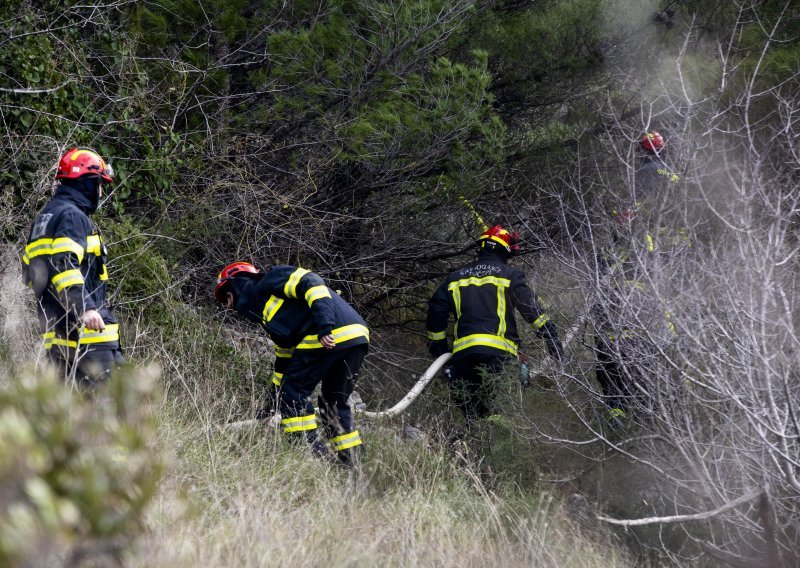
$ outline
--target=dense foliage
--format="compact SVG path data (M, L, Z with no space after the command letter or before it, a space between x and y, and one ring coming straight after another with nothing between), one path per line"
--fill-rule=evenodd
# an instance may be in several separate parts
M566 431L550 432L521 404L518 430L540 441L547 439L609 468L606 452L631 460L633 471L665 490L644 509L619 505L592 473L561 472L608 509L634 517L688 514L716 509L755 488L764 488L764 506L747 505L703 523L681 525L683 531L638 534L641 546L680 559L793 563L797 559L800 426L798 416L796 305L800 79L800 13L794 2L759 0L456 0L359 1L341 0L155 0L90 4L75 1L28 0L0 5L0 126L4 137L0 229L4 244L19 247L31 218L49 195L56 159L70 145L89 145L112 159L119 179L98 220L111 245L113 299L133 326L125 327L135 357L189 360L222 376L218 383L191 386L205 392L264 375L263 369L243 369L238 336L203 335L205 318L212 318L210 286L220 266L235 259L302 264L318 272L366 315L375 339L365 391L378 402L402 392L407 385L391 367L424 355L422 319L431 287L445 272L469 258L479 229L462 195L488 223L502 223L521 230L524 256L518 261L545 294L561 328L583 319L603 288L596 259L610 238L608 206L619 201L634 181L637 139L654 128L668 140L667 160L683 180L663 211L692 239L691 252L669 258L651 274L649 305L676 314L677 342L648 328L647 343L656 347L646 370L657 426L651 436L615 441L595 421L598 400L590 353L575 342L573 357L554 387L553 407L572 419ZM166 371L167 396L187 384L180 364ZM252 386L225 391L242 410L257 396ZM586 435L599 450L584 452Z

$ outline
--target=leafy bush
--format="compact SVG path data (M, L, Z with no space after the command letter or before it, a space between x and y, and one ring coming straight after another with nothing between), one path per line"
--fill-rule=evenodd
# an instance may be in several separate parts
M135 372L123 372L104 389L87 396L57 381L53 374L22 376L0 393L0 566L51 565L56 558L64 559L67 566L102 560L117 561L141 531L143 515L159 484L164 468L162 460L148 445L152 424L148 403L157 372L152 368Z

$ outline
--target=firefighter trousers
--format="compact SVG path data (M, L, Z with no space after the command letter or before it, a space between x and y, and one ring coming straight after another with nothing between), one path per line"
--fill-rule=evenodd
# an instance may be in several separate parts
M467 425L471 424L474 420L486 417L494 412L495 384L496 376L502 373L505 364L510 361L510 357L484 354L466 354L453 361L451 365L452 379L448 385L455 402L464 414Z
M74 381L80 386L86 388L94 388L108 381L115 369L126 362L120 348L104 349L95 349L87 351L79 351L55 346L47 351L49 361L56 369L59 377L66 382Z
M348 401L356 383L364 358L368 351L367 343L330 351L318 349L309 352L295 351L281 381L280 394L280 408L284 432L288 434L303 433L315 452L319 454L321 443L318 436L315 411L310 398L316 386L322 384L318 401L321 423L339 460L346 463L351 462L356 447L363 445L359 433L354 428L353 416Z

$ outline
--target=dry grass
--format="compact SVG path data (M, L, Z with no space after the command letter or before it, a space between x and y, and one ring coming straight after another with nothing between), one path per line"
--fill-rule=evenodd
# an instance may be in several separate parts
M140 545L132 566L254 566L277 565L310 566L577 566L584 567L625 565L623 555L607 543L583 533L551 495L525 496L517 492L491 493L468 465L449 454L399 440L389 429L373 429L366 436L370 449L362 467L356 472L328 467L295 448L287 447L276 432L261 430L232 439L226 436L204 437L173 424L173 428L162 428L164 446L176 447L173 469L152 512L149 535Z
M210 434L207 425L241 417L258 403L255 386L265 372L261 343L248 345L182 305L165 317L169 324L156 327L131 318L122 328L133 360L157 359L163 370L164 397L156 411L159 426L155 446L168 457L169 470L148 515L146 534L129 554L125 564L133 567L258 566L555 566L606 567L627 564L625 556L604 534L590 534L566 514L558 499L547 493L531 495L513 487L489 489L475 467L449 449L402 441L391 424L361 428L369 449L361 468L354 472L325 465L285 443L278 432L264 429L232 435ZM0 362L4 377L37 359L36 323L10 253L4 254L1 278L8 292L1 298L0 327L3 341Z

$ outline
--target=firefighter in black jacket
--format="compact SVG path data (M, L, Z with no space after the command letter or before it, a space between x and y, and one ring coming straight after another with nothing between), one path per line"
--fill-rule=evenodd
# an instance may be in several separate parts
M651 335L661 322L672 336L676 333L668 312L655 310L646 299L648 272L656 268L657 255L668 253L686 239L685 231L679 230L672 235L665 221L669 202L675 199L670 189L680 182L680 177L664 163L664 138L656 131L645 132L639 140L640 157L629 202L612 211L613 223L612 242L599 261L607 287L592 310L597 331L595 340L596 372L609 413L609 424L613 427L623 426L632 403L639 401L641 405L647 405L642 389L647 391L642 374L648 375L649 349L642 330L643 323L648 321Z
M113 182L113 169L94 150L71 148L59 160L56 178L60 182L52 198L34 219L23 255L23 276L26 284L34 290L44 345L49 358L62 372L66 379L75 380L83 386L94 386L106 380L115 366L125 362L120 349L118 324L106 300L106 287L108 278L106 247L89 216L98 210L103 184Z
M273 373L271 399L278 398L284 433L305 436L315 454L322 456L327 450L317 434L317 422L314 408L309 399L316 386L321 383L321 393L319 399L320 419L339 461L350 465L363 442L355 427L348 401L368 350L369 332L362 317L316 274L305 269L286 265L273 267L264 273L250 263L236 262L225 267L219 275L215 293L216 300L246 318L263 326L275 345L276 360Z
M484 232L480 238L480 251L476 261L450 274L435 292L429 302L427 325L430 352L435 358L449 350L446 333L450 313L455 316L453 355L448 382L457 403L464 413L467 424L492 413L492 401L491 386L485 383L484 375L501 373L506 362L517 356L519 339L513 309L517 308L523 316L545 340L550 355L561 362L563 349L554 324L544 312L521 271L507 265L507 261L517 247L511 234L500 226L494 226Z
M662 201L667 192L662 191L672 185L680 182L680 176L669 168L665 162L664 139L662 135L654 130L644 134L639 141L640 152L638 165L635 174L635 183L632 202L640 207L644 203L650 202L652 208L657 202Z

